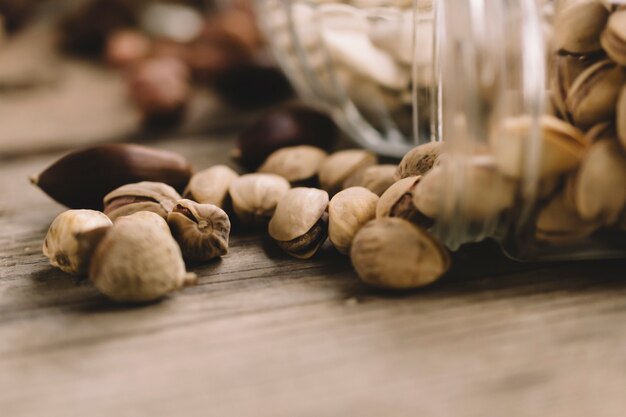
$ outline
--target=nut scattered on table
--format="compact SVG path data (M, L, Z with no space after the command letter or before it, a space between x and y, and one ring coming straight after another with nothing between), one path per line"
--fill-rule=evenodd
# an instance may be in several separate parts
M150 211L166 219L168 215L177 203L182 197L169 185L162 183L144 181L139 183L127 184L116 189L108 194L104 198L104 212L112 221L116 221L120 217L125 216L142 211Z
M232 182L229 191L235 213L240 221L245 224L254 225L263 225L267 223L273 215L278 203L291 187L288 181L282 177L274 174L253 173L240 176Z
M272 153L261 166L257 171L261 173L267 173L279 175L286 179L293 185L312 185L317 182L317 176L321 165L328 155L327 153L318 147L306 145L290 147L280 149Z
M213 204L223 209L227 206L228 192L229 188L233 181L240 176L232 169L225 165L216 165L196 173L192 176L186 189L183 195L187 198L203 204Z
M336 152L330 155L322 164L320 168L319 175L320 184L322 189L333 195L341 190L343 183L352 175L356 174L357 172L370 166L376 165L377 161L377 156L371 152L359 149L351 149Z
M396 170L396 166L391 164L386 164L382 165L374 165L358 171L347 179L343 184L344 189L352 187L362 187L366 188L379 196L383 194L395 181L394 176Z
M337 250L343 254L349 254L353 239L362 226L375 217L376 213L376 206L380 197L363 187L351 187L343 190L336 194L330 201L328 209L329 217L328 232L330 241Z

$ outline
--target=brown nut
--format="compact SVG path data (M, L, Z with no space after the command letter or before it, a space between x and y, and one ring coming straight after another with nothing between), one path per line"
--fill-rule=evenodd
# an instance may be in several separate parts
M272 217L278 203L290 188L289 182L282 177L272 174L266 174L256 173L243 175L233 181L229 189L229 193L231 197L234 211L241 222L245 224L252 224L263 225Z
M616 125L618 137L623 149L626 150L626 86L622 88L619 98L617 106L617 120Z
M611 60L623 66L626 66L626 9L622 8L621 10L616 11L609 17L608 22L601 36L601 43L603 48Z
M398 166L394 177L396 181L404 178L423 175L431 169L443 151L443 142L430 142L418 146L414 148L406 154Z
M415 206L413 202L415 190L422 176L414 176L401 179L392 185L379 199L376 210L376 218L393 217L402 218L422 227L427 228L433 225L433 220L421 213Z
M320 184L322 189L333 195L340 190L347 178L360 170L364 169L377 163L377 157L373 153L363 150L352 149L336 152L332 154L322 163L319 173Z
M594 221L588 221L581 218L574 207L567 199L565 193L562 192L550 200L541 210L538 215L536 222L535 236L538 240L554 244L571 244L585 239L600 227L601 223Z
M106 194L123 185L142 181L163 182L181 191L185 188L192 172L191 166L185 158L175 153L132 144L106 144L92 147L70 153L54 163L38 175L32 176L30 180L56 201L71 208L85 208L103 210L103 199Z
M195 201L202 204L212 204L224 209L227 201L229 188L233 181L240 176L235 171L224 165L217 165L196 173L192 176L184 193L184 197Z
M615 114L617 101L621 87L626 81L626 70L609 60L603 60L589 67L578 76L568 92L566 103L575 124L580 127L586 128L600 122L610 120Z
M599 0L577 0L560 3L554 18L554 44L557 49L579 54L587 53L597 51L601 49L600 40L600 35L605 26L610 13Z
M305 145L288 147L273 152L259 168L258 172L280 175L287 180L293 185L304 184L309 184L315 181L322 162L326 159L327 153L321 149L313 146Z
M291 256L301 259L310 259L325 242L327 237L328 217L327 210L329 202L328 194L324 191L317 189L300 187L289 190L279 202L268 228L269 234L276 242L279 247Z
M350 187L338 193L330 200L329 207L329 223L328 230L329 238L334 247L342 254L349 254L351 245L354 237L361 227L374 218L376 214L376 206L380 197L363 187Z
M396 169L395 165L388 164L386 165L374 165L361 170L349 177L343 184L344 189L352 187L363 187L371 191L378 196L382 195L395 181L394 176Z
M543 116L539 121L540 127L539 132L542 143L541 157L537 169L540 178L557 176L573 170L580 162L586 150L587 145L583 133L573 126L553 116ZM497 133L490 139L495 159L499 169L506 175L513 178L521 178L524 174L525 164L528 157L526 151L529 141L533 140L535 121L528 117L518 117L505 120Z
M228 215L220 208L211 204L199 204L190 200L183 199L178 202L167 218L172 234L180 246L184 258L191 261L207 261L224 255L228 252L229 237L231 226Z
M397 218L383 218L370 221L356 235L351 250L351 258L353 266L361 279L368 284L379 287L395 289L410 289L429 285L446 273L450 266L450 260L447 250L435 239L422 229L405 220Z
M587 220L597 220L608 225L615 223L626 207L626 156L618 143L611 140L603 140L592 145L582 162L579 170L575 177L574 200L577 211L581 218Z
M92 210L68 210L57 216L50 226L43 244L43 253L49 260L51 265L71 274L82 275L87 273L91 257L96 245L92 242L83 245L84 240L79 236L94 233L103 234L113 224L107 216L100 212Z
M549 84L552 95L552 101L559 115L568 121L571 121L571 116L566 104L567 96L574 82L579 75L598 60L597 55L589 56L582 56L558 53L552 55L549 65Z
M99 291L113 300L125 302L144 302L158 299L182 287L195 284L197 279L195 274L187 274L179 246L170 233L167 224L163 218L152 212L139 212L119 219L102 239L93 256L90 268L89 277Z
M126 216L141 211L149 211L157 214L166 219L168 214L182 197L171 187L162 183L144 181L139 183L129 184L120 187L108 194L104 198L104 213L113 221L122 216Z

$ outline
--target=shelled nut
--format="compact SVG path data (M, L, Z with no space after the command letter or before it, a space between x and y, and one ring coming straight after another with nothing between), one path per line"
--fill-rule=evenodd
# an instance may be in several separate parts
M229 193L231 197L234 211L241 222L245 224L253 224L262 225L268 222L274 213L277 205L290 188L289 182L282 177L272 174L255 173L243 175L233 181L229 189Z
M168 213L175 207L177 201L183 198L173 188L166 184L161 183L144 181L139 183L129 184L120 187L111 192L104 197L104 212L113 222L120 217L125 216L142 211L149 211L157 214L166 220Z
M329 238L334 247L342 254L349 254L350 248L355 235L362 226L375 217L376 213L376 206L379 200L378 196L367 189L362 187L351 187L339 192L330 200L329 207L329 226L328 228Z
M327 156L326 152L319 148L307 145L290 147L283 148L272 153L259 168L258 172L280 175L287 180L293 185L312 185L312 183L317 182L317 175L321 165Z
M229 188L232 183L239 175L233 170L227 166L223 165L217 165L198 172L192 176L186 189L183 195L187 198L202 204L212 204L221 208L225 208Z
M319 178L322 189L333 195L340 190L347 178L360 170L376 164L378 159L373 153L363 150L352 149L336 152L332 154L322 163L319 173Z

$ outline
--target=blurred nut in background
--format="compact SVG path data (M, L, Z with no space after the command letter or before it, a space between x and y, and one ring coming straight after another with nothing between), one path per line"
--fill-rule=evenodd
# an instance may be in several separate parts
M563 244L568 245L583 240L593 233L601 226L601 222L594 220L585 220L580 217L572 203L566 197L565 193L561 192L550 200L541 210L538 215L536 221L535 237L539 240L553 244Z
M280 176L272 174L255 173L243 175L235 179L231 184L229 190L234 210L239 220L244 224L263 225L267 223L273 215L278 203L291 187L288 181Z
M366 188L360 187L350 187L338 193L330 200L329 207L329 238L334 247L342 254L349 254L354 237L361 227L374 218L376 214L376 207L379 197Z
M374 165L361 170L348 178L343 184L343 188L356 187L363 187L371 191L375 194L379 196L381 195L395 182L394 177L396 170L396 166L391 164L385 165Z
M603 48L606 52L610 59L622 66L626 66L626 9L623 8L612 13L608 20L606 27L601 37L601 43Z
M409 177L423 175L431 169L443 151L443 142L431 142L417 146L414 148L405 155L398 166L395 175L395 180L398 180Z
M192 177L184 193L184 196L202 204L212 204L223 209L227 206L226 201L228 197L228 191L231 184L239 175L233 170L227 166L223 165L217 165L196 173Z
M597 51L601 49L600 42L600 35L606 23L609 16L609 11L600 1L594 0L578 0L574 1L560 1L558 5L558 10L555 15L554 26L554 43L556 49L561 49L574 54L583 54Z
M324 161L320 169L319 176L321 188L333 195L341 190L343 184L350 176L355 174L361 170L374 165L377 163L377 156L371 152L365 150L355 149L334 152Z
M32 17L38 2L38 0L0 0L0 20L4 23L0 23L0 27L3 27L8 33L12 33L23 27L24 24ZM0 28L0 39L2 39L2 31Z
M150 211L166 219L168 215L177 203L182 197L173 188L166 184L146 181L137 183L124 185L111 192L104 197L104 213L113 221L120 217L125 216L141 211Z
M286 179L293 185L311 185L317 181L317 177L321 164L327 158L327 153L319 148L307 145L300 145L302 146L289 147L278 150L271 154L257 172L268 173L279 175Z
M152 47L152 41L140 31L127 29L114 32L107 38L106 53L106 59L109 64L121 67L127 67L137 63L150 55Z
M618 137L623 149L626 150L626 86L622 88L619 98L617 108L617 131Z

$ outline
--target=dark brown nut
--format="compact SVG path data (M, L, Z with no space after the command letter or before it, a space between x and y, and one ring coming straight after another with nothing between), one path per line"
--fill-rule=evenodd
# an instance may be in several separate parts
M538 240L558 245L575 243L585 239L600 227L602 223L595 221L588 221L581 218L572 204L569 202L564 193L560 193L549 201L545 207L539 212L536 222L535 236Z
M554 44L557 49L566 51L571 53L582 54L597 51L601 49L600 40L600 35L606 24L609 14L608 10L599 0L578 0L560 3L554 18Z
M258 120L247 128L239 137L235 157L239 163L250 170L256 170L270 154L279 149L290 146L305 145L311 145L327 150L334 144L338 135L338 129L330 117L318 111L299 106L288 106L269 113Z
M310 185L315 182L321 165L328 156L326 152L317 147L306 145L290 147L280 149L272 153L260 167L258 172L280 175L287 180L293 185Z
M186 108L191 96L190 79L190 74L188 69L182 61L172 57L159 57L146 60L134 67L129 79L129 89L130 95L142 113L145 124L151 126L167 126L180 122L184 116Z
M377 163L377 156L368 151L355 149L334 152L322 163L319 173L320 187L332 195L341 190L343 183L352 175L359 171Z
M343 187L345 189L351 187L363 187L371 191L378 196L382 195L395 181L394 176L396 169L395 165L387 164L389 165L375 165L362 169L351 176L344 182Z
M227 206L228 191L233 181L239 177L237 173L226 165L217 165L196 173L192 176L184 193L184 197L195 201L202 204L212 204L223 209Z
M578 127L586 128L603 121L611 120L615 115L617 100L621 87L626 81L626 71L611 61L603 60L591 66L579 75L570 89L566 101L566 105L570 112L574 122Z
M150 39L142 33L135 30L126 29L114 32L107 38L106 53L106 59L109 64L120 67L127 67L133 65L146 58L151 53L152 43Z
M581 73L598 60L597 55L587 56L583 56L564 54L556 52L552 56L549 65L549 84L552 95L552 101L559 115L568 121L572 120L568 109L566 105L566 99L571 87L576 79Z
M447 250L434 238L421 228L405 220L397 218L383 218L370 221L356 235L351 250L351 259L356 272L363 281L373 286L394 289L408 289L421 287L431 284L447 272L451 262Z
M362 187L350 187L338 193L330 200L329 207L329 223L328 230L329 238L334 247L342 254L349 254L351 245L354 237L361 227L374 218L376 214L376 208L379 198L378 196L367 189Z
M233 181L229 189L229 193L231 197L234 211L240 221L245 224L259 225L263 225L267 223L273 215L278 203L290 188L289 182L279 175L256 173L243 175Z
M229 237L231 225L228 215L220 208L211 204L199 204L189 200L180 200L168 216L167 220L173 235L180 247L184 258L191 261L207 261L225 255L228 251Z
M626 66L626 9L621 9L611 14L611 15L601 37L601 43L603 48L611 60L623 66Z
M596 143L591 147L583 160L575 178L574 198L576 210L582 219L589 220L597 220L608 225L616 223L626 207L626 156L620 145L616 142L611 140L605 140Z
M112 224L111 220L101 212L92 210L68 210L57 216L50 226L43 244L43 253L49 260L51 265L71 274L80 275L87 274L90 260L96 245L91 244L85 245L79 236L99 230L102 235Z
M151 212L140 212L119 219L106 234L98 246L92 258L89 274L91 280L99 291L111 299L122 302L146 302L162 298L168 294L183 287L195 284L197 280L195 274L187 273L179 246L170 233L167 224L163 218Z
M268 230L271 238L275 240L278 246L290 256L301 259L310 259L327 240L328 218L327 210L330 198L326 192L318 189L301 187L289 190L279 202L269 224Z
M587 148L585 138L582 132L573 126L553 116L543 116L539 121L541 129L542 149L541 158L538 169L540 178L559 176L574 169L580 162ZM491 143L495 159L499 169L506 175L513 178L519 178L523 176L524 163L526 159L525 152L528 141L533 139L533 127L536 122L528 117L518 117L505 120L499 132L491 137Z
M188 161L180 155L172 152L150 148L144 146L127 144L109 144L96 146L73 152L61 158L38 175L31 176L30 180L56 201L71 208L84 208L102 210L104 195L125 184L145 181L162 182L182 191L191 177L192 168Z
M141 211L149 211L159 215L165 219L177 203L182 197L171 187L163 183L151 182L138 182L140 183L127 184L115 189L104 197L104 212L113 222L120 217L125 216Z
M619 140L624 150L626 150L626 86L621 91L618 102L617 109L617 118L616 127Z
M420 145L414 148L406 154L398 166L395 176L396 181L404 178L423 175L431 169L443 151L443 142L432 142Z

